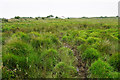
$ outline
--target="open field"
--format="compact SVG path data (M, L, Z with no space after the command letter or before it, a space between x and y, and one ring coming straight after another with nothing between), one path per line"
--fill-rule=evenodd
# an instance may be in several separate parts
M37 19L39 20L33 19L11 19L7 22L3 22L2 25L2 56L3 66L2 70L3 78L117 78L119 77L120 65L120 53L118 53L118 41L120 37L118 33L118 19L116 18L94 18L86 19L83 18L81 19Z

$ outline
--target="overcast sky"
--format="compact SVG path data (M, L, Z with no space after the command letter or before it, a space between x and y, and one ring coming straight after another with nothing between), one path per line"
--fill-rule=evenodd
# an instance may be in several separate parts
M120 0L0 0L0 17L11 18L15 16L26 17L36 17L41 16L39 17L47 16L51 14L55 16L59 16L72 17L81 17L85 16L87 17L104 16L117 16L118 14L118 1Z

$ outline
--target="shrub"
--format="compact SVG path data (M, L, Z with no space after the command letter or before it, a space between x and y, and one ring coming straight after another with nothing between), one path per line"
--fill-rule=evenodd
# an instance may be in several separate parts
M89 37L87 40L88 44L92 44L97 42L101 40L98 38L93 37Z
M86 44L82 44L79 46L77 46L77 49L79 53L82 53L87 49L88 45Z
M31 32L27 34L31 37L29 38L41 37L43 37L39 34L41 33L35 32Z
M33 38L31 41L31 43L34 49L35 48L37 50L39 50L43 48L49 49L51 47L52 43L52 41L48 38L36 37L38 38Z
M4 18L2 18L2 22L8 22L8 19Z
M55 17L53 15L49 15L49 16L46 17L48 18Z
M25 70L29 68L29 65L26 57L24 56L18 56L11 53L7 53L9 54L4 54L3 57L3 65L12 70L16 69L20 69Z
M5 79L9 79L17 77L15 76L17 75L13 72L15 71L9 70L5 67L3 67L2 70L2 75L3 73L2 78Z
M42 64L45 62L42 62L41 57L41 55L35 52L36 53L34 53L30 55L29 54L28 61L29 62L30 62L28 74L30 75L29 78L40 78L46 76L46 73L44 76L41 74L46 72L43 68L43 67L47 67ZM42 54L44 52L39 52Z
M88 34L85 30L81 30L79 33L79 37L85 38L85 40L88 36Z
M21 32L18 32L14 34L13 33L12 37L17 37L17 38L28 42L30 40L29 36L25 33Z
M98 42L94 43L90 45L89 46L93 48L97 49L101 46L99 46L100 44L101 43Z
M57 16L54 18L58 19L60 17Z
M89 34L91 35L89 36L94 37L99 37L100 36L99 32L93 32Z
M84 38L78 37L76 38L75 39L75 45L79 45L78 46L85 43L86 41Z
M53 71L53 77L56 78L72 78L76 76L77 74L77 69L76 71L75 67L67 65L67 64L63 62L59 62L55 67Z
M20 19L20 17L19 16L15 16L15 19Z
M59 61L59 56L57 55L59 55L57 51L53 49L50 49L45 52L41 54L41 60L43 68L48 71L51 71L54 67Z
M114 67L116 71L120 71L120 53L115 53L117 54L114 54L110 57L109 61L108 61L110 65Z
M92 64L91 63L91 67L89 67L90 76L88 77L93 78L112 78L111 73L112 71L113 73L113 68L107 63L99 59L96 61Z
M36 17L34 18L37 20L40 18Z
M53 42L51 43L58 44L60 45L60 41L59 40L56 36L51 34L52 35L48 34L44 36L46 37L44 38L48 38Z
M43 20L46 18L42 17Z
M22 55L26 56L31 53L33 52L33 51L31 46L21 41L12 41L6 45L4 49L5 49L4 52L7 53L13 53L15 55L24 56Z
M111 44L109 40L102 40L100 41L98 47L99 45L98 49L100 52L111 55L112 54L111 51Z
M112 78L120 78L120 73L118 72L110 72L111 79Z
M71 42L71 38L72 40L71 36L63 36L62 39L63 42Z
M82 55L82 59L86 61L91 62L98 59L100 55L98 51L96 49L92 48L87 48L83 54Z
M68 35L73 37L74 38L79 36L79 32L77 30L71 31L73 30L70 30Z

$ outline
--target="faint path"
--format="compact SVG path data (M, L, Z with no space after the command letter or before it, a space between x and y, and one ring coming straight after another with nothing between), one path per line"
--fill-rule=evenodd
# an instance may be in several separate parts
M78 62L77 67L78 69L77 70L80 77L81 78L87 78L87 70L86 63L82 61L81 56L79 56L79 54L77 50L77 47L73 47L67 44L68 43L63 43L65 47L70 48L72 51L73 49L74 55L75 56L76 56Z

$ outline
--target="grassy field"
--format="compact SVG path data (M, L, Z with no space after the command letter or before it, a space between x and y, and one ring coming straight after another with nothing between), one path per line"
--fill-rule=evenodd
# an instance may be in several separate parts
M10 18L8 22L3 22L2 25L2 43L3 49L2 56L3 66L2 70L3 78L118 78L120 73L119 74L120 68L120 57L119 59L120 53L118 53L118 41L120 37L118 33L118 19L116 18L91 18L87 19L81 18L79 19L37 19L39 20L33 19L11 19Z

